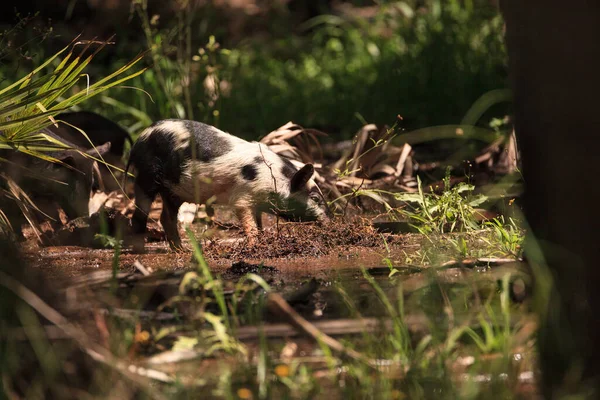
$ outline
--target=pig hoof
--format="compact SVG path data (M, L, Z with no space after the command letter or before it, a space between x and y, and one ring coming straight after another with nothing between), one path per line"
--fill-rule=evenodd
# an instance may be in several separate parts
M185 248L184 248L182 243L181 242L175 243L177 242L169 242L169 246L172 251L175 252L179 253L181 252L185 252Z
M139 254L143 254L146 252L143 244L137 244L133 246L132 247L132 253Z
M127 246L131 246L133 254L134 253L144 253L145 251L145 237L142 235L132 235L127 238L125 242L126 247Z

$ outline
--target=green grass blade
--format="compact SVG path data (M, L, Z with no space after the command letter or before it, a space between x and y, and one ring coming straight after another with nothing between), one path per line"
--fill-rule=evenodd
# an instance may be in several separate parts
M31 72L27 75L16 82L1 90L0 91L0 95L9 92L16 87L22 87L21 85L25 82L29 80L36 74L41 71L47 66L51 63L59 56L71 47L72 43L60 50Z

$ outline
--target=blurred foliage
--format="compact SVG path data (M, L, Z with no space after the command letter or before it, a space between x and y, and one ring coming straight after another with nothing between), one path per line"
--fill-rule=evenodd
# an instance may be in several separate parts
M232 95L222 101L222 120L225 127L236 132L253 128L265 131L281 123L282 116L308 126L321 127L329 131L355 132L363 122L354 116L358 112L366 121L378 123L392 122L398 112L412 128L458 122L471 105L482 93L505 85L504 54L501 34L502 22L499 16L486 16L481 7L469 2L451 1L428 1L428 7L416 10L405 2L387 4L370 20L361 18L347 19L325 16L312 20L315 30L307 37L282 40L267 47L252 45L231 51L226 72L232 74ZM256 98L256 107L247 106L247 98Z
M198 6L196 2L176 1L173 12L159 11L145 0L133 0L128 23L126 27L113 27L138 33L119 34L111 56L95 66L97 75L106 75L104 69L114 70L131 58L132 51L150 48L152 69L132 81L131 85L147 91L119 90L93 100L91 107L120 122L134 133L154 119L172 117L185 117L211 123L240 136L254 139L291 120L302 125L324 129L339 138L351 136L365 121L383 124L393 122L397 114L402 114L407 129L444 124L459 123L473 102L487 91L506 87L506 56L502 41L503 22L495 6L487 0L411 0L358 7L346 2L331 10L332 14L322 14L302 22L276 5L254 17L260 26L235 34L231 28L233 11L218 11L214 5ZM11 77L16 63L3 59L0 76ZM44 55L42 49L31 52Z

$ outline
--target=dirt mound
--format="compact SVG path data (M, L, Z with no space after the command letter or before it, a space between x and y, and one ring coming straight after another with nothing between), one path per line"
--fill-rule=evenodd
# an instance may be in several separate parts
M290 223L280 224L267 231L262 232L255 246L249 246L246 240L234 243L217 240L207 243L204 248L208 257L213 258L273 258L303 256L321 256L326 255L336 248L356 246L365 247L374 247L384 245L380 234L373 228L369 221L361 218L350 220L335 219L323 225L304 223Z

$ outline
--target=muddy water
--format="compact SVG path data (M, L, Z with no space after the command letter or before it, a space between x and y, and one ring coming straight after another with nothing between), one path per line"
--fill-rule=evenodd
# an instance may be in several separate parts
M400 261L419 250L420 235L407 234L402 244L389 247L340 246L321 256L260 257L260 254L249 257L219 257L204 242L206 260L213 274L233 284L249 272L262 276L275 290L285 293L293 293L313 279L317 288L306 295L313 297L310 307L315 307L307 316L326 318L350 317L338 291L343 288L358 303L356 311L362 315L381 316L386 312L376 298L372 285L365 280L362 270L366 270L383 292L392 299L399 298L398 287L402 288L404 296L408 298L407 307L420 310L433 304L438 308L441 301L470 304L474 300L480 301L498 289L498 283L506 273L519 274L519 264L490 267L489 265L450 266L445 268L432 268L421 266L402 266ZM99 271L112 271L115 265L118 272L132 273L137 271L134 264L139 263L151 271L160 273L181 272L197 269L192 251L172 252L164 241L147 243L144 254L137 254L126 248L117 254L114 249L94 249L80 246L24 247L24 254L31 265L44 271L48 276L62 279L81 278ZM245 246L238 233L229 231L218 240ZM390 270L384 263L384 258L392 262L396 271L393 277L389 278ZM186 247L191 248L189 242L184 240ZM462 309L468 314L468 309L463 305ZM441 297L449 295L450 299Z
M381 266L382 255L380 251L373 249L356 248L347 250L342 253L325 255L320 257L306 257L259 259L214 259L208 258L207 262L215 274L225 273L236 261L245 261L258 265L262 263L277 269L281 277L287 279L301 279L307 276L326 278L336 271L357 268L361 266L368 268ZM52 275L53 273L72 277L100 270L111 270L115 261L115 251L111 249L96 249L74 246L53 246L24 252L26 257L34 267L39 268ZM151 243L146 245L146 254L137 254L125 249L118 257L119 270L128 271L132 269L135 261L141 262L144 266L149 267L157 271L174 271L189 268L194 268L192 252L177 253L170 251L165 243Z
M385 307L373 285L365 279L364 272L372 277L376 285L392 304L397 305L400 298L404 298L404 311L418 317L428 314L432 323L447 324L447 309L452 309L453 324L459 324L471 318L475 307L479 307L492 296L497 296L502 278L508 273L514 276L523 276L523 286L529 283L520 263L510 263L492 267L488 265L470 266L451 265L445 268L434 268L396 265L396 273L390 278L390 269L382 262L383 256L393 260L402 258L406 253L405 248L393 247L386 251L380 248L344 247L320 257L310 257L230 259L213 259L207 253L207 262L214 276L221 277L227 286L231 287L248 273L253 273L262 277L274 291L294 300L297 311L306 318L313 321L344 318L367 317L389 317L389 310ZM136 254L126 249L116 258L114 249L94 249L72 246L47 247L37 251L27 251L26 256L32 265L44 271L51 277L83 279L92 274L104 271L111 272L116 262L120 273L137 274L134 263L140 263L152 272L158 273L156 280L150 287L160 287L163 292L175 295L184 272L198 268L191 252L171 252L164 242L146 244L146 254ZM135 290L136 281L127 284L121 297L126 298ZM142 307L151 312L158 305L155 300ZM106 290L106 285L96 289L101 292ZM168 300L168 295L161 295L162 300ZM521 312L512 316L518 319Z

